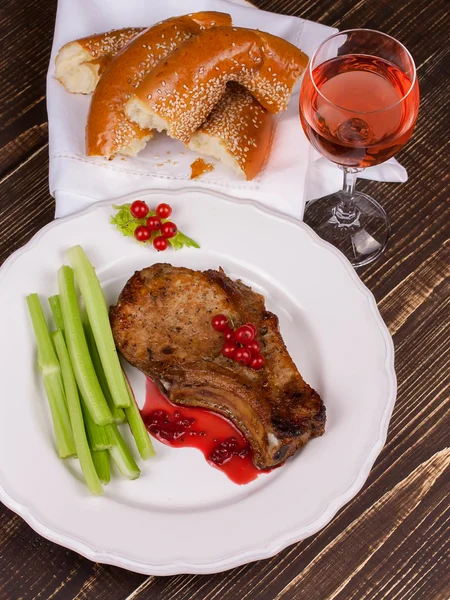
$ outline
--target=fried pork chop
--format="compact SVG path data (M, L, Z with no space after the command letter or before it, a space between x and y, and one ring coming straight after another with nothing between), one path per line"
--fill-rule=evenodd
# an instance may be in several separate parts
M151 378L172 403L209 409L230 419L243 434L252 447L254 464L262 470L279 465L310 439L323 434L325 422L325 408L320 397L303 379L289 355L278 328L278 317L266 310L264 298L239 281L233 281L221 271L210 270L201 272L165 264L156 264L135 273L122 290L117 305L111 308L110 319L117 348L127 361ZM222 356L223 335L213 330L210 319L217 314L226 314L237 327L250 321L256 327L266 365L258 372Z

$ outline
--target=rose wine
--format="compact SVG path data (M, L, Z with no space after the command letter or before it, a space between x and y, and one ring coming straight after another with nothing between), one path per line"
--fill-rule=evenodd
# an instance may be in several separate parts
M411 136L418 113L419 95L417 81L411 90L411 80L395 65L383 59L365 55L345 55L327 60L314 69L311 76L309 68L305 74L300 97L300 112L303 128L308 138L316 149L330 160L344 166L362 168L380 163L395 155Z

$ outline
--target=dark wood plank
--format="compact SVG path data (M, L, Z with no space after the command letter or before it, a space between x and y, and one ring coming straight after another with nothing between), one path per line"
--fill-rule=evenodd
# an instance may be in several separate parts
M361 26L381 29L405 42L417 62L421 94L421 111L414 138L398 157L409 171L409 183L397 186L361 181L357 186L378 198L392 217L393 234L390 246L382 258L359 273L373 293L394 338L399 392L386 446L377 461L363 490L321 532L267 560L212 576L145 577L112 567L97 565L38 536L18 517L0 504L0 598L104 599L213 600L366 600L445 600L450 596L449 531L448 497L450 480L448 448L450 423L448 374L450 370L450 260L447 169L444 158L448 155L446 100L449 92L448 67L445 62L449 13L445 0L422 4L413 0L358 0L258 0L254 3L266 10L301 16L343 29ZM0 9L2 52L0 58L0 123L0 263L54 217L54 204L48 193L47 135L44 94L56 1L20 3L16 0L4 0Z
M2 129L11 125L34 107L39 102L44 101L46 83L45 76L48 65L56 12L56 1L38 2L19 2L15 0L2 0L0 18L2 51L0 55L0 69L2 84L0 88L0 121Z
M31 238L36 232L53 219L54 215L54 202L48 191L48 148L46 144L39 149L27 160L2 180L0 186L0 229L1 233L0 264L14 251L19 248Z
M10 172L33 154L37 150L47 143L48 135L47 115L44 101L40 101L32 108L0 131L0 177L4 177Z

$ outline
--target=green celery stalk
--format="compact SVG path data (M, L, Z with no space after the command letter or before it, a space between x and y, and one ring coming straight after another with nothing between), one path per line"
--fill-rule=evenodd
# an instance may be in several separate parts
M97 495L103 495L103 489L94 464L86 433L77 386L75 379L66 345L61 330L57 330L53 335L53 340L60 363L61 367L63 380L76 448L82 471L88 486L92 494Z
M142 459L145 460L156 455L148 432L143 421L132 391L128 381L124 373L124 377L130 400L130 407L125 409L126 416L135 440L137 448Z
M81 246L74 246L67 251L68 258L73 268L84 302L104 371L114 403L118 407L128 407L130 403L110 325L108 310L101 285L93 267Z
M101 451L111 448L111 443L107 431L108 425L103 426L99 425L93 420L89 410L88 410L84 401L81 403L84 421L90 445L94 452Z
M61 459L71 456L76 456L76 449L65 396L60 367L50 335L39 298L38 294L30 294L26 299L38 347L38 362L42 374L43 382L50 408L55 435L58 455Z
M98 380L89 352L85 336L75 288L74 273L70 267L64 265L58 272L58 283L60 300L63 317L65 333L69 354L77 383L84 401L94 421L101 426L112 422L112 416Z
M64 335L64 324L62 312L59 295L55 295L48 298L48 300L52 313L57 330L58 328Z
M113 417L114 422L119 423L123 423L125 420L125 413L123 409L116 407L112 398L98 352L91 326L87 318L83 319L86 338L91 358L101 387Z
M100 451L96 451L92 452L92 457L96 470L98 476L101 482L105 485L110 482L110 472L109 455L107 450Z
M111 456L122 475L131 480L138 478L140 474L140 470L124 440L120 433L116 424L114 423L107 426L108 435L110 436L111 446L109 450Z

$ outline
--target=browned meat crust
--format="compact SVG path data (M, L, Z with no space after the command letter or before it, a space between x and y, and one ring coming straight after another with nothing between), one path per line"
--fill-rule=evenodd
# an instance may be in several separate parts
M134 274L125 286L116 305L110 311L113 333L118 349L129 362L154 380L173 403L208 408L229 418L243 433L252 447L255 465L262 469L274 467L282 462L310 439L323 434L325 422L325 408L319 396L301 377L286 348L278 328L278 318L265 309L264 298L242 283L232 281L221 271L210 270L202 272L164 264L156 264ZM218 313L230 316L237 327L249 321L256 325L266 363L260 372L241 366L221 355L223 336L211 328L211 318Z

